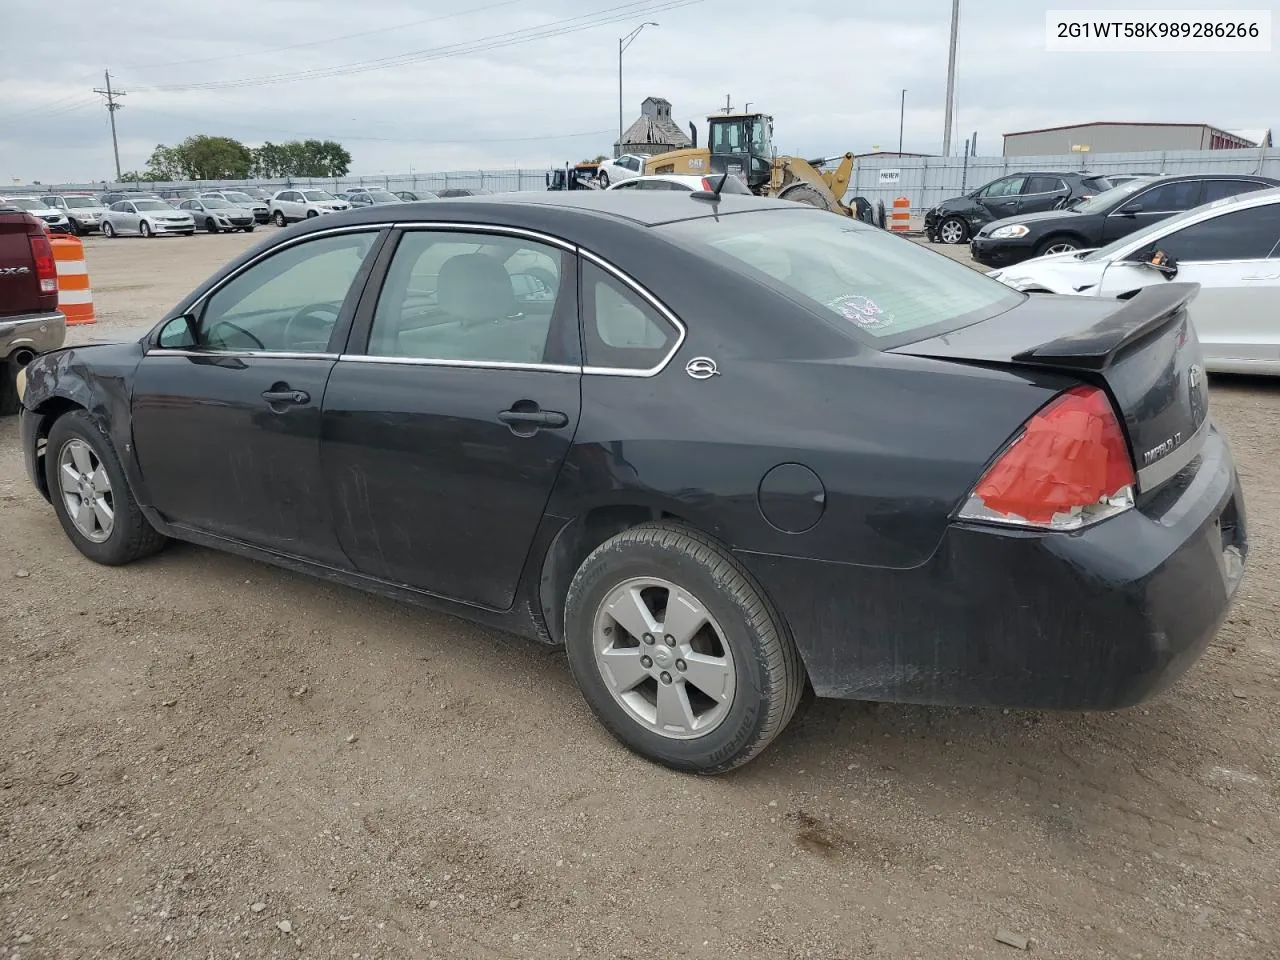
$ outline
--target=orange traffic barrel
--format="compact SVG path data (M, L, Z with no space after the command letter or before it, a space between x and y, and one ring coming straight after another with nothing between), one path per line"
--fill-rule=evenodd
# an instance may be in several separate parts
M53 250L57 274L58 306L65 316L68 325L90 324L96 321L92 301L92 295L83 244L79 237L51 235L50 239Z
M896 197L892 203L892 212L890 216L890 230L896 232L905 232L909 231L910 209L910 199L905 197Z

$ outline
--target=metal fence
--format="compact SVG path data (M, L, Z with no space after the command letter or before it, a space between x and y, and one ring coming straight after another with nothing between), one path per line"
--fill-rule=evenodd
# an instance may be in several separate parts
M1007 174L1022 171L1088 171L1098 174L1144 173L1165 174L1200 173L1248 173L1280 177L1280 149L1249 148L1244 150L1166 151L1114 154L1075 153L1055 156L1023 157L906 157L884 156L862 158L856 163L849 196L862 196L874 203L882 200L888 209L895 197L908 197L913 213L921 213L945 199L957 196Z
M1251 173L1280 177L1280 149L1249 148L1245 150L1171 151L1113 154L1080 153L1033 157L911 157L877 156L861 158L855 165L853 180L846 199L859 195L890 208L895 197L906 196L915 215L948 198L954 197L1008 173L1030 170L1059 171L1087 170L1096 173ZM380 186L393 191L439 191L451 188L478 188L495 193L545 190L546 169L508 169L417 173L320 179L310 178L234 181L197 181L131 184L94 183L16 186L0 190L10 193L40 193L118 189L160 190L252 186L273 189L288 187L320 187L337 193L354 186Z

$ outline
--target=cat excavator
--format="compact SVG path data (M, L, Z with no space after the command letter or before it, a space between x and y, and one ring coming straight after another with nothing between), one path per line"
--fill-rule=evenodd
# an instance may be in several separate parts
M854 156L851 152L838 157L807 160L799 157L776 155L772 144L773 118L763 113L737 111L728 108L708 117L707 147L698 147L698 129L690 123L692 147L655 155L647 159L644 171L646 175L663 174L704 175L726 173L739 177L754 194L798 202L860 219L868 219L869 204L861 198L855 198L855 204L847 205L842 201L852 179ZM836 164L832 170L820 169L830 163Z

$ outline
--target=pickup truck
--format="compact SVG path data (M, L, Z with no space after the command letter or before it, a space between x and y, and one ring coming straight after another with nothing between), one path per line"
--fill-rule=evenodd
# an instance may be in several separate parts
M0 205L0 415L17 413L19 406L18 374L35 356L62 347L66 334L65 316L59 311L56 266L47 228L37 217L15 206Z

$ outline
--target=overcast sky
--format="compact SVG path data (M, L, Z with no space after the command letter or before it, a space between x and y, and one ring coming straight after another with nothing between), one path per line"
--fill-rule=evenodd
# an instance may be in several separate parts
M154 146L198 133L229 135L251 144L312 136L339 140L353 153L353 175L546 166L610 151L618 126L618 38L646 20L654 20L624 55L624 122L631 123L645 95L666 96L683 127L722 105L726 95L774 115L778 148L808 156L897 148L900 90L907 88L904 150L937 153L942 139L950 0L634 0L365 0L358 4L328 0L220 0L214 3L140 0L108 5L96 0L60 0L55 25L40 5L20 4L6 13L6 48L0 63L0 183L78 181L114 177L107 112L93 91L106 67L127 94L117 115L123 169L141 168ZM1000 154L1003 132L1091 120L1204 122L1230 129L1278 126L1274 93L1280 86L1280 53L1173 55L1045 53L1045 10L1113 6L1100 0L962 0L958 62L956 146L976 128L980 154ZM1124 0L1127 8L1168 9L1171 4ZM260 82L306 72L303 80ZM1204 0L1186 8L1221 6Z

